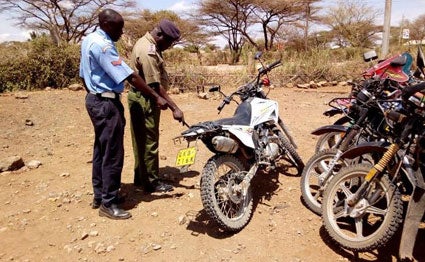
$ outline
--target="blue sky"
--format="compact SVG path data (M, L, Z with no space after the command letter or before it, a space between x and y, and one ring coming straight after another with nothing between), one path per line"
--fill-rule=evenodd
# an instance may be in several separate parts
M403 15L405 19L413 20L420 15L425 14L425 0L392 0L391 25L400 25ZM137 0L139 8L154 10L172 10L178 13L190 9L197 0ZM27 37L27 33L21 29L13 26L14 22L9 20L11 18L6 14L1 14L0 18L2 22L0 25L0 42L14 40L25 40ZM360 0L373 7L383 11L385 6L385 0ZM335 4L337 0L322 0L323 3ZM377 18L377 22L383 22L383 14L381 18Z

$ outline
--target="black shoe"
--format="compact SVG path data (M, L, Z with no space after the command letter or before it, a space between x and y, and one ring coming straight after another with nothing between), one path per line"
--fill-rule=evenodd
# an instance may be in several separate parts
M126 211L119 208L118 208L116 204L113 204L109 207L107 207L102 204L99 209L99 216L104 217L109 217L107 218L118 220L127 219L131 217L132 217L131 213Z
M101 205L101 200L93 199L93 202L91 204L92 209L98 209Z
M151 183L153 184L145 188L147 192L151 193L156 192L169 192L174 190L173 186L165 183L161 181L157 181L153 183Z
M101 205L101 200L93 199L93 202L91 204L92 209L98 209ZM115 200L115 204L122 204L124 203L126 199L125 196L118 196Z

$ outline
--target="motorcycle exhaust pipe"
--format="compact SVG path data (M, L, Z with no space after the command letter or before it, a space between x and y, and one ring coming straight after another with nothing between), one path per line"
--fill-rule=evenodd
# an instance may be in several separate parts
M215 149L220 152L228 153L232 153L232 154L236 152L238 148L238 143L234 140L230 138L223 136L216 136L212 138L212 143Z

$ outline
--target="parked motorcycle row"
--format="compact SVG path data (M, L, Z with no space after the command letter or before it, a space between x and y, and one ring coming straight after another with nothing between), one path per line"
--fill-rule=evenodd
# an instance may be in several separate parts
M417 73L410 74L412 56L407 53L389 58L365 71L363 81L353 84L351 95L347 98L336 98L330 102L331 111L344 115L335 124L318 128L312 133L320 136L316 148L316 152L307 162L302 174L301 183L302 200L311 211L322 216L322 220L325 230L333 241L339 246L352 251L365 252L387 245L398 231L402 230L399 252L399 259L413 260L413 250L418 229L425 210L424 190L425 132L424 126L425 114L425 83L414 77L423 74L423 60L422 50L418 49ZM409 201L406 212L403 202Z
M408 53L394 56L372 66L364 72L362 80L352 84L350 96L333 98L329 103L330 109L323 114L330 116L341 115L334 124L317 128L312 133L318 136L315 152L305 164L297 152L297 146L286 125L279 115L278 102L268 98L263 88L271 85L267 73L282 64L280 59L266 66L261 58L261 52L254 58L262 64L255 78L228 95L223 93L220 86L211 87L210 92L220 92L224 98L217 109L219 113L228 104L234 100L238 105L232 117L198 123L189 127L180 137L187 141L187 147L178 153L177 165L187 167L194 163L197 150L196 142L201 140L213 154L203 167L200 185L202 204L209 217L224 230L234 232L242 230L249 222L253 214L253 192L250 182L260 170L269 171L275 169L282 161L289 167L295 168L300 175L302 202L313 212L322 216L324 229L335 243L343 248L354 251L370 251L386 245L398 231L402 229L402 239L399 252L400 258L413 259L412 255L419 224L422 220L425 207L425 184L423 175L425 171L425 95L425 83L418 78L423 72L423 54L419 47L417 59L417 72L410 73L413 57ZM377 58L373 51L364 54L365 61L372 62ZM402 203L408 201L407 210Z

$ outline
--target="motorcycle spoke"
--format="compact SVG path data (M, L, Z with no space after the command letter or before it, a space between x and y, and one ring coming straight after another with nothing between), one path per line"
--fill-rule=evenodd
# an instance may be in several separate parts
M334 210L334 212L338 212L334 214L335 219L341 218L346 216L346 213L344 209L340 207L335 207ZM340 209L342 210L339 210Z
M360 239L364 238L363 233L363 222L362 217L358 217L354 219L355 223L356 235L357 238Z
M353 195L353 194L348 187L345 186L345 181L341 183L340 183L339 187L346 197L348 198Z
M226 217L232 217L228 214L230 214L231 209L229 205L228 206L228 202L227 202L223 205L223 209L222 210Z
M382 209L374 206L370 206L365 209L365 212L376 215L384 215L382 216L386 215L387 211L387 209Z
M222 214L229 218L233 218L237 217L240 212L241 204L237 204L232 202L231 200L221 197L220 194L217 194L216 199L217 199L217 203L221 210ZM226 185L228 183L225 183L224 180L222 184Z

